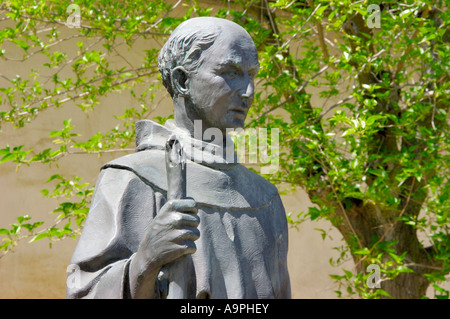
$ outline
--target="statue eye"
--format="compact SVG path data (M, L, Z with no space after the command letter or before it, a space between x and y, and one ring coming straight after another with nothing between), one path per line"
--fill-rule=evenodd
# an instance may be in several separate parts
M219 76L220 75L227 78L228 79L233 79L240 75L240 71L235 68L225 68L218 71Z
M238 72L235 70L230 70L226 72L226 75L230 78L236 78L234 77L238 76Z

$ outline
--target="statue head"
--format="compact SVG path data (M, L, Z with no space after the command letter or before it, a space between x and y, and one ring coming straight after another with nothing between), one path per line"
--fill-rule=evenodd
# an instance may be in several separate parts
M173 32L159 54L159 66L163 83L174 101L175 107L175 119L178 125L188 128L196 120L201 120L204 128L215 127L225 132L226 128L232 128L243 127L246 116L253 99L254 91L254 78L258 71L259 66L256 48L249 34L240 25L228 20L210 17L201 17L188 20L179 25Z

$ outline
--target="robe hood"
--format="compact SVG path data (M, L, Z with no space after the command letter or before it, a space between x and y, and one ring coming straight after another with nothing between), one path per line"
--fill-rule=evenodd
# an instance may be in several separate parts
M189 133L179 128L175 125L174 121L169 119L164 126L156 123L150 120L143 120L139 121L135 124L136 132L136 152L151 149L157 149L164 150L166 141L173 135L177 137L181 144L187 158L191 161L217 169L225 170L233 168L238 162L238 158L234 148L234 143L230 137L226 135L225 147L211 143L208 143L196 138L191 137Z
M187 133L174 125L170 120L163 126L149 120L144 120L136 123L136 153L124 156L106 164L101 169L113 168L131 171L145 183L165 195L167 194L167 179L165 163L165 144L168 138L175 134L183 147L187 161L186 169L187 179L187 196L195 199L198 204L219 209L237 210L246 209L259 209L270 205L271 201L279 196L277 188L272 184L259 175L238 163L237 158L231 139L228 149L193 138Z

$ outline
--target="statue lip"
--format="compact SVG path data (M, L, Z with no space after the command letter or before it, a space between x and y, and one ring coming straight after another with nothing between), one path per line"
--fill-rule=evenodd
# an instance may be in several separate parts
M247 114L247 110L243 108L232 108L230 111L240 114L245 115Z

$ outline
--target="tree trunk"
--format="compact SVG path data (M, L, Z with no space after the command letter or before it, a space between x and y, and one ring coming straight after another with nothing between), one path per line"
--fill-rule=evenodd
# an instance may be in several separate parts
M402 265L407 267L414 272L401 273L394 278L382 280L380 288L384 290L394 299L419 299L424 296L429 285L429 281L423 275L430 272L437 266L432 260L427 252L418 239L416 231L412 226L408 225L401 221L397 221L393 216L383 212L373 205L354 205L349 209L339 213L348 215L348 221L352 224L352 228L356 233L362 247L376 247L378 243L386 242L390 242L394 243L391 248L397 256L406 252L406 255L402 262L394 264L394 268ZM361 255L352 255L357 266L357 271L361 273L367 273L368 262L361 260ZM345 231L348 237L348 226L344 224L336 227L343 233ZM383 262L391 258L388 253L384 253Z
M429 282L426 278L416 273L402 273L395 278L390 280L385 281L381 283L381 288L390 294L393 298L398 299L419 299L425 295Z

